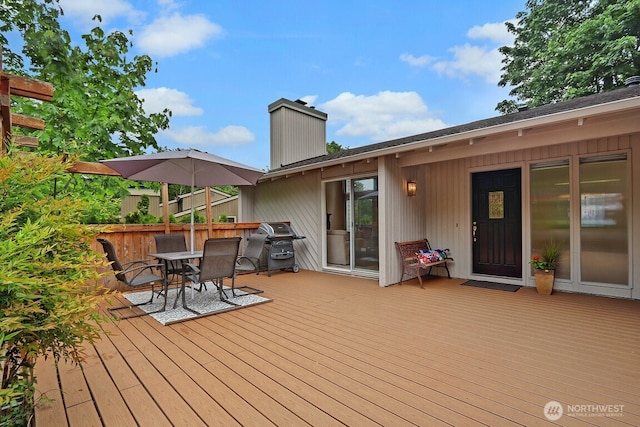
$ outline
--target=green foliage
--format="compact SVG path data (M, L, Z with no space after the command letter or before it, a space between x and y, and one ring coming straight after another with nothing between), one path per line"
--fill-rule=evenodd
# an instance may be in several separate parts
M541 257L536 255L532 259L530 262L534 269L542 270L547 271L555 270L560 257L560 247L553 241L548 241L545 246Z
M117 198L108 196L110 195L96 193L86 201L86 205L81 217L79 219L82 224L116 224L120 222L119 218L121 206L121 200Z
M222 223L227 223L228 221L228 217L226 213L221 213L218 218L217 222Z
M214 188L231 196L238 195L239 191L237 186L226 185L224 186L216 186L212 188Z
M327 154L331 154L346 150L344 149L346 148L336 142L332 141L326 144L327 150Z
M201 214L197 211L194 211L194 223L206 223L206 217ZM181 223L190 224L191 220L191 213L189 212L190 213L184 215L179 218L178 223Z
M149 195L143 194L140 201L138 202L136 211L128 213L125 217L125 223L132 224L153 224L157 223L162 222L162 220L149 213L150 202Z
M146 76L153 68L153 60L147 55L135 56L129 55L131 31L127 34L116 30L108 34L98 26L82 36L82 40L72 40L68 32L61 27L58 19L61 11L57 0L5 0L0 10L1 32L17 31L22 39L21 52L14 51L4 36L0 36L5 58L5 71L28 76L54 84L55 94L52 103L38 103L16 97L14 111L43 118L47 124L46 130L38 133L41 151L78 154L82 159L92 161L100 159L141 153L148 147L159 149L154 137L159 130L167 128L170 112L146 115L142 108L142 101L133 93L136 89L145 85ZM94 20L101 21L99 15Z
M99 229L81 225L78 220L83 214L83 204L70 197L52 198L49 192L53 181L61 178L69 164L59 157L43 157L32 154L11 154L0 159L0 274L0 364L3 368L0 392L0 405L14 404L22 398L25 402L2 412L2 423L17 422L31 414L34 402L35 380L33 368L39 356L47 356L77 362L82 361L81 344L93 341L99 337L99 324L102 319L97 315L96 304L101 302L98 267L105 264L102 254L91 250L90 245Z
M640 73L640 0L603 0L595 1L529 0L526 4L527 10L517 13L518 24L507 23L508 30L516 36L514 46L499 48L505 56L503 71L499 86L514 86L509 94L517 99L500 101L496 109L503 113L515 112L519 103L533 107L609 90L622 86L626 78Z
M75 154L84 162L143 153L149 148L160 149L154 137L161 130L168 129L171 113L168 109L156 114L145 114L141 99L133 92L146 84L147 74L156 67L148 55L135 56L130 53L132 33L117 30L107 33L99 26L101 19L97 14L94 20L98 24L79 40L72 40L70 34L60 26L59 18L63 13L57 0L4 0L0 8L0 45L3 51L3 67L5 72L29 77L54 84L53 102L42 102L20 97L12 97L12 111L43 119L47 125L43 131L20 130L39 138L38 151L42 153ZM110 199L122 194L128 185L126 180L95 176L74 176L61 178L68 187L67 192L74 193L77 199L88 201L97 193L111 190ZM100 212L94 209L94 218L112 218L114 211ZM56 192L55 182L49 190Z

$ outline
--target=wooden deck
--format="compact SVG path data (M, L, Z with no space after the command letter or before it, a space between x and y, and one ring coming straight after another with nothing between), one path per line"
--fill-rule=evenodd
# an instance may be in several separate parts
M427 279L423 290L415 280L387 288L378 288L377 282L337 275L303 271L299 272L240 276L238 283L258 286L273 302L164 327L148 316L105 325L108 333L95 347L87 348L87 358L82 368L62 363L57 369L50 360L37 363L38 390L53 400L37 407L36 426L187 426L214 425L277 426L385 425L525 426L550 425L543 410L547 401L560 402L565 413L555 425L640 426L640 302L564 293L543 296L526 287L514 293L461 286L462 280Z

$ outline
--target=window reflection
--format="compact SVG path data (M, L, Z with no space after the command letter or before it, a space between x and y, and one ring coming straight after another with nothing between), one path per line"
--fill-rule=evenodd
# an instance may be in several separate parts
M581 282L628 284L628 236L627 213L627 165L626 156L616 159L582 159L580 167L581 228L580 233L581 255Z
M556 272L556 278L565 279L570 279L570 205L569 182L569 166L567 161L553 164L539 164L531 166L531 230L532 246L531 251L532 255L540 255L548 242L552 240L560 247L561 255Z

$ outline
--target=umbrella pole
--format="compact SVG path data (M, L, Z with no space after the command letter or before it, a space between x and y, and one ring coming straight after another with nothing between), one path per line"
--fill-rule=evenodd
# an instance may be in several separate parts
M191 252L193 255L194 251L194 198L194 194L195 174L195 170L192 170L191 196L191 225L190 230Z
M211 197L211 191L210 187L206 187L206 193L205 197L206 205L206 210L207 232L207 238L211 238L212 236L212 222Z
M168 206L169 199L168 192L168 183L162 183L162 192L163 212L163 216L165 228L165 234L170 233L170 226Z

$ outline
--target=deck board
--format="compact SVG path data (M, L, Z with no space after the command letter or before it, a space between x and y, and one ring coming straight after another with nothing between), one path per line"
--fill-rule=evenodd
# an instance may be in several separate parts
M38 425L126 425L133 420L139 425L470 425L549 425L542 408L552 399L566 405L624 405L620 416L565 415L554 423L563 426L640 426L640 302L558 292L550 296L537 295L534 289L524 288L515 293L459 286L462 280L428 279L421 290L416 280L381 289L374 280L304 271L297 274L275 272L271 277L251 275L238 277L237 282L258 287L274 302L164 327L148 316L103 325L105 337L88 350L84 369L61 363L57 372L51 360L37 363L38 387L56 400L38 407L36 414ZM57 377L62 385L65 399L56 391Z
M36 362L37 372L37 385L40 395L44 398L41 402L38 408L38 419L41 424L52 427L62 427L68 425L63 399L58 382L57 369L55 363L42 357Z
M117 387L110 377L109 373L106 369L96 351L95 347L89 347L87 357L83 364L83 372L92 395L92 399L96 402L98 411L102 420L108 425L116 425L124 427L131 426L136 426L135 418L129 411L127 406L119 392Z

